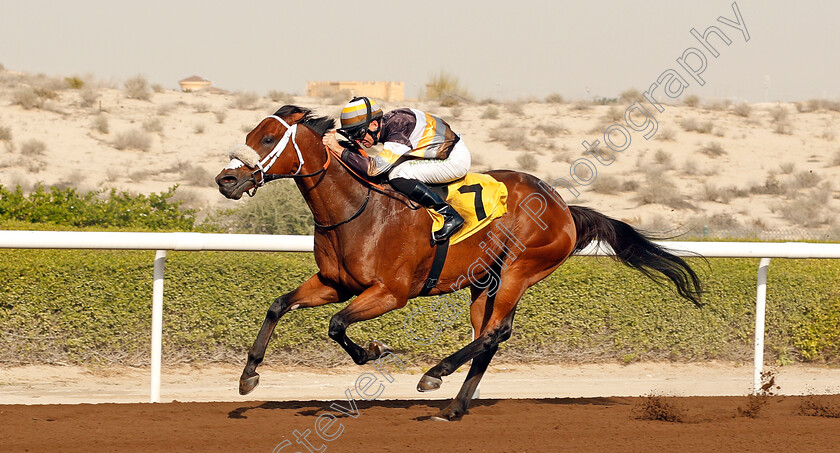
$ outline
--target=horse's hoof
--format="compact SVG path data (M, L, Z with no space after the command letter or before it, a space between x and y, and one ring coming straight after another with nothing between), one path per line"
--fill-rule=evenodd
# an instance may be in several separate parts
M247 378L241 378L239 385L239 395L247 395L257 387L259 383L259 375L257 374Z
M417 386L417 391L422 392L426 392L433 391L439 389L442 383L442 379L426 375L424 375L421 379Z
M369 343L368 350L372 352L376 359L387 353L394 353L393 349L384 343L376 340L374 340Z
M446 422L455 420L460 419L464 412L459 410L449 409L445 409L430 417L430 420L437 421L446 421Z

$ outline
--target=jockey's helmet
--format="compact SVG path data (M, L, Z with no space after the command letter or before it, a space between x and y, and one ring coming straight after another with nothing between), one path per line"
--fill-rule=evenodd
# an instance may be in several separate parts
M376 142L375 131L369 131L368 128L371 122L382 117L383 113L381 109L373 100L366 97L354 97L343 109L340 116L341 127L338 131L352 141L363 138L366 133L370 132Z

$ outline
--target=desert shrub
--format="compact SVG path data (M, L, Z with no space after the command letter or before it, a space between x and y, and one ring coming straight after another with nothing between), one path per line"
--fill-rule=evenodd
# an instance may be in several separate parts
M16 89L12 94L12 103L20 106L25 109L40 108L44 105L45 99L39 95L33 87L24 86Z
M789 114L789 112L783 105L779 104L770 110L769 113L771 117L771 122L774 132L778 134L789 135L793 133L793 126Z
M642 98L642 93L638 90L634 88L630 88L620 93L620 98L623 104L631 104L638 100Z
M833 156L830 162L830 166L840 166L840 151L837 151Z
M154 172L144 169L139 170L133 170L128 172L128 177L131 182L138 183L146 182L147 178Z
M793 162L783 162L779 164L779 168L780 168L782 174L791 174L795 169L795 163Z
M700 121L693 117L689 118L686 118L681 121L681 126L685 131L690 132L707 133L705 134L711 133L714 127L714 123L710 120Z
M12 132L10 127L4 126L0 126L0 141L7 142L11 142L12 140Z
M161 93L165 91L165 88L160 84L156 83L151 85L151 89L156 93Z
M614 194L623 191L624 187L617 177L607 174L599 174L599 175L592 184L592 190L597 193L606 194Z
M509 102L505 104L505 108L506 112L513 115L522 116L525 114L523 104L522 102Z
M608 110L602 117L605 123L606 124L617 123L624 120L624 112L612 105Z
M96 89L88 86L86 86L79 91L79 94L81 102L80 103L82 107L90 107L94 105L99 98L100 95Z
M787 186L781 182L779 180L774 174L769 174L765 179L764 183L754 186L749 189L749 193L756 194L779 195L784 194L787 190Z
M157 115L161 116L165 116L172 112L172 111L176 109L176 105L172 103L167 103L165 104L161 104L157 106Z
M210 107L207 103L203 102L199 102L193 105L193 107L195 112L198 113L205 113L209 112Z
M83 80L76 76L72 76L74 77L65 77L64 79L67 86L71 89L81 89L85 84Z
M769 110L769 113L772 121L775 122L787 120L789 117L789 112L783 105L779 104Z
M726 152L720 144L716 142L710 142L698 148L699 152L706 155L710 157L718 157L722 155L726 154Z
M828 109L830 102L826 100L822 99L809 99L811 100L797 102L795 106L798 112L802 113L806 113L813 112L823 109Z
M674 141L676 134L676 130L670 127L665 126L659 129L658 133L655 136L656 139L666 141Z
M196 134L202 134L205 132L206 126L202 123L198 123L194 125L193 130Z
M692 94L685 97L684 101L683 99L683 104L687 106L692 108L696 107L700 105L700 98L696 95Z
M439 73L432 77L430 81L426 84L426 92L425 97L430 100L434 100L441 101L441 106L451 106L456 105L460 101L468 101L471 97L467 90L461 86L458 77L444 71L440 71Z
M703 201L718 202L728 204L730 200L726 195L726 192L710 182L705 182L701 187L699 198Z
M645 183L641 185L633 199L642 204L660 204L677 209L689 208L692 205L686 201L684 196L679 191L673 181L663 175L653 175L649 174L646 179Z
M21 146L21 154L28 156L35 156L44 154L47 148L45 143L39 140L35 139L31 139L24 142Z
M662 149L657 149L654 154L653 159L654 163L658 164L666 168L670 169L673 165L673 163L671 155Z
M752 111L752 107L749 103L743 102L735 105L732 109L733 113L739 116L746 118L750 117Z
M698 164L696 160L692 158L687 158L684 162L682 168L682 173L691 176L696 175L700 173L700 169Z
M537 169L538 165L538 161L536 157L533 153L521 153L516 159L516 161L519 166L519 168L525 171L533 171Z
M809 188L813 188L817 186L822 180L820 176L812 171L801 171L793 174L793 179L791 183L791 186L796 189Z
M226 210L212 217L207 223L228 232L241 233L276 234L313 234L314 224L311 212L293 182L284 180L270 183L260 189L254 197L244 201L241 206L234 209Z
M128 79L124 82L123 87L124 93L128 99L151 100L151 91L148 82L145 77L141 75L136 76Z
M778 213L785 219L794 224L808 228L830 224L834 218L834 213L826 207L831 198L831 191L824 188L814 188L805 193L798 193L791 199L772 206L771 210Z
M528 145L528 141L523 129L518 127L496 127L490 131L489 137L491 141L501 142L510 149L525 149Z
M732 103L732 101L728 99L724 99L722 100L716 100L706 104L705 107L706 109L714 111L724 111L728 110Z
M113 141L113 145L116 149L121 150L133 149L143 151L148 151L151 147L152 143L152 139L151 135L144 131L135 129L123 132L117 135Z
M93 129L103 134L109 134L109 122L106 116L100 114L94 117L92 124Z
M834 141L836 137L836 134L833 128L828 127L823 130L823 131L820 137L825 140L828 141Z
M214 114L218 123L224 123L224 122L227 117L227 113L224 111L215 111Z
M109 182L116 182L124 173L124 169L117 167L108 167L106 170L106 180Z
M197 165L193 165L187 162L179 165L180 169L181 179L182 182L193 186L204 187L216 187L214 175L203 167Z
M493 105L489 105L484 111L481 115L482 120L483 119L498 119L499 117L499 110L497 107Z
M236 109L243 110L255 110L258 106L259 97L256 93L250 92L237 92L233 94L233 98L231 103L231 107Z
M160 118L154 117L156 118L148 118L142 122L142 126L143 130L149 133L156 133L161 134L163 131L163 124Z
M564 125L560 124L548 124L544 123L536 126L534 131L542 133L548 137L552 138L562 134L566 135L571 133Z
M276 90L270 90L267 95L269 99L273 102L283 104L294 104L294 98L292 95L282 91Z
M590 110L592 107L593 103L589 101L585 100L577 100L571 105L571 109L575 111L579 111L581 112Z
M564 97L561 95L557 93L553 93L546 96L545 101L546 103L555 104L563 104L564 102Z
M793 132L793 126L790 120L779 121L772 124L774 125L773 129L775 133L785 135L791 135Z

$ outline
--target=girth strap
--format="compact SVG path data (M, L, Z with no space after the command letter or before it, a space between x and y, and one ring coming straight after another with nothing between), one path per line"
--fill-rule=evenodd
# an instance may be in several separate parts
M418 295L420 297L428 295L430 292L437 284L447 257L450 242L448 238L446 241L437 244L434 257L429 274L423 287Z

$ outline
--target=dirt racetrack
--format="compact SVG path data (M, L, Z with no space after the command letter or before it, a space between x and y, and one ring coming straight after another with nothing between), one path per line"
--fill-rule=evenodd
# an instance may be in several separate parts
M802 397L778 396L764 398L734 397L567 398L475 401L470 413L460 421L436 422L428 419L444 401L359 401L355 418L341 415L329 401L132 404L26 405L0 405L0 448L4 451L244 451L251 452L292 451L415 452L442 451L508 452L517 451L822 451L837 451L840 439L840 394ZM309 441L310 447L296 443L295 431ZM640 417L680 420L676 421L647 420ZM337 401L340 406L347 407L348 401Z

